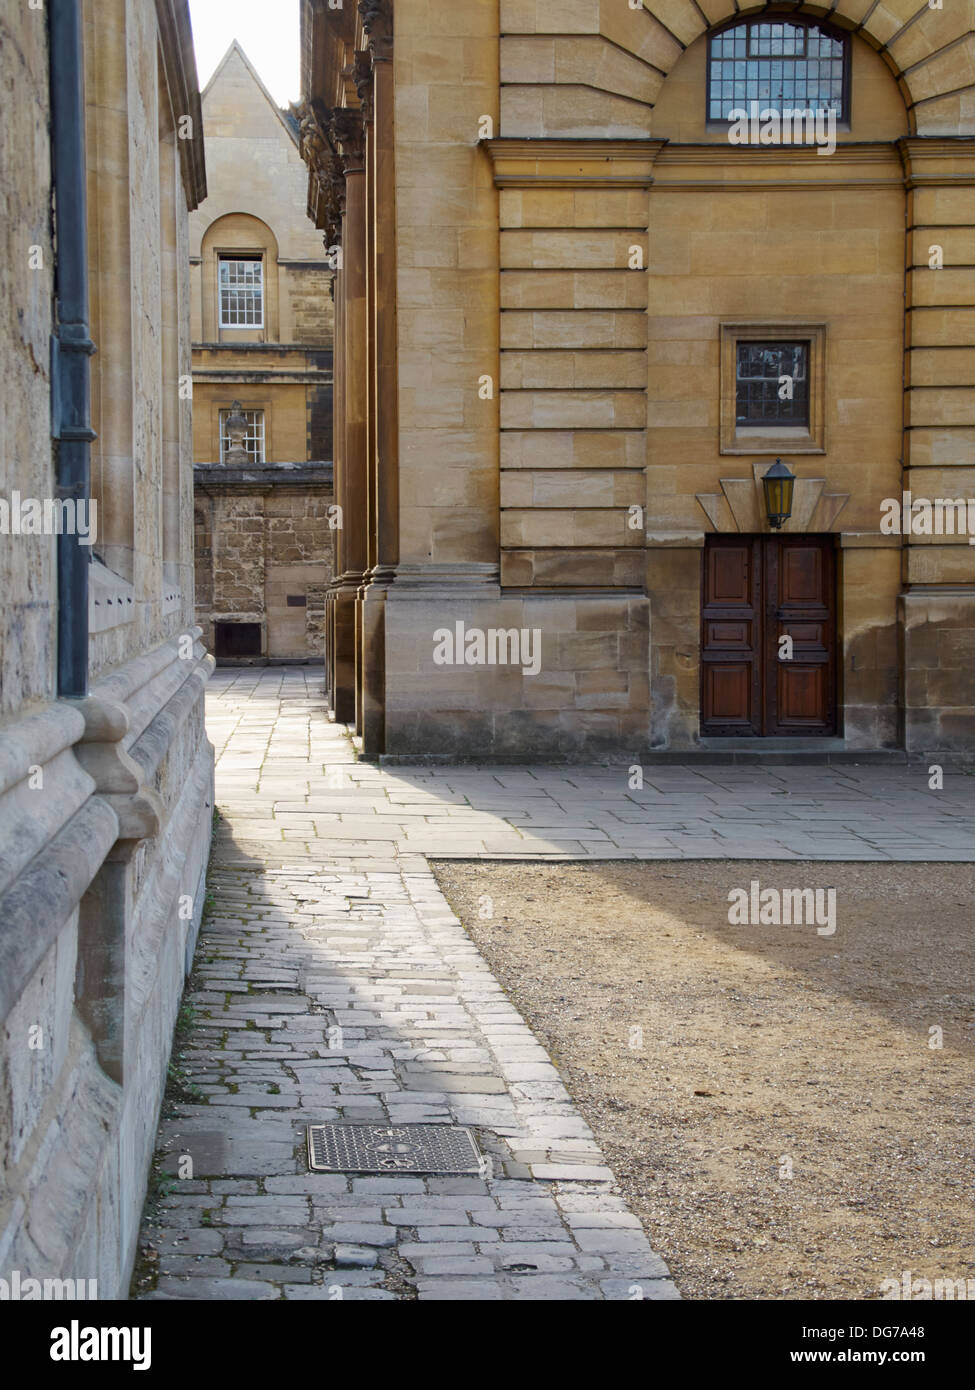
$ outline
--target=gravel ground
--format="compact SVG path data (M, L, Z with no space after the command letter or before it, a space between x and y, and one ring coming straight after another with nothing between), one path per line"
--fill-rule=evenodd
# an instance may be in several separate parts
M975 1279L975 1175L973 1171L975 1042L972 1002L975 865L686 862L563 864L444 861L434 867L443 890L508 993L550 1053L605 1151L627 1199L686 1297L714 1299L878 1299L883 1280L902 1276ZM764 887L836 887L836 935L819 936L815 927L728 925L729 891L754 879Z

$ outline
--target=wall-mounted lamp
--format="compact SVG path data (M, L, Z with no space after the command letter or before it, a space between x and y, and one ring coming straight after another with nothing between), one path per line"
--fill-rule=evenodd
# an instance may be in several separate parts
M763 478L763 486L767 516L771 528L777 530L791 517L795 477L787 465L777 458Z

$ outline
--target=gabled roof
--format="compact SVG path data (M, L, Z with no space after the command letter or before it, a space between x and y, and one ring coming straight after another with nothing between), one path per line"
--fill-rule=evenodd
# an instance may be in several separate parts
M237 39L234 38L201 94L201 102L205 102L207 96L230 60L235 54L240 58L251 77L273 110L276 116L294 144L299 147L298 133L287 117L287 113L279 107L265 85Z

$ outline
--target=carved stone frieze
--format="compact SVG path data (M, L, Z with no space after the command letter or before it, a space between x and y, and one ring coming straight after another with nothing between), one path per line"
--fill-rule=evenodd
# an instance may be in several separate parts
M369 123L373 120L373 62L371 54L366 51L358 51L355 56L353 67L353 77L364 122Z
M392 0L361 0L358 7L364 30L370 41L369 45L376 57L382 60L391 56L393 37L393 9Z
M356 108L338 107L331 111L330 130L333 142L339 148L346 176L351 172L361 171L364 163L365 130L362 112Z
M341 240L341 224L345 198L345 171L343 161L335 149L331 134L331 110L317 100L293 106L293 110L299 124L300 152L309 169L312 182L311 203L317 224L325 233L326 247L339 244Z

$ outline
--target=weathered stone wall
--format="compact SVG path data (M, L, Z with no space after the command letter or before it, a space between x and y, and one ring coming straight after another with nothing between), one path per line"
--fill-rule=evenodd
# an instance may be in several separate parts
M907 208L908 239L904 486L916 498L975 499L975 272L972 268L975 252L975 141L910 139L902 147L905 169L912 185ZM912 536L904 542L903 567L904 592L900 602L903 661L901 691L904 741L911 751L938 749L970 752L975 744L975 555L966 535ZM963 105L957 114L947 106L943 133L953 136L972 129L971 108ZM947 56L957 77L964 48L971 54L971 41ZM932 249L940 248L944 266L932 269Z
M420 0L399 0L395 7L394 77L395 81L397 318L399 387L398 410L400 455L400 559L406 563L498 563L498 346L499 334L498 201L489 160L477 143L483 115L491 118L497 130L499 102L499 21L497 0L452 5L438 10L436 39L430 36L428 6ZM490 399L479 394L480 378L487 373L493 381Z
M430 753L465 758L482 754L524 762L536 758L573 759L627 751L637 758L649 749L647 715L649 696L649 605L645 597L589 594L505 597L497 586L486 586L482 597L472 598L448 584L438 590L432 583L424 597L412 591L407 598L393 585L387 598L386 664L396 675L387 692L386 735L388 752L400 755ZM484 634L488 656L492 630L505 633L503 653L510 657L512 634L517 633L519 661L496 664L439 663L435 656L445 633L455 634L453 653L478 654L466 635L472 627ZM464 646L456 642L456 624L464 624ZM539 667L535 675L526 670L525 655Z
M243 469L196 466L198 619L206 646L216 651L215 623L227 621L260 623L262 632L260 660L321 660L324 591L333 574L333 536L329 518L333 495L330 469L294 465Z
M0 396L0 494L8 503L15 488L26 497L42 499L53 495L54 470L50 442L49 378L53 255L50 212L50 153L48 137L48 57L45 16L24 6L7 7L0 16L0 68L3 84L4 119L0 124L0 182L6 194L0 237L4 273L0 278L0 322L3 326L3 386ZM51 699L55 688L55 540L51 536L0 536L0 573L3 598L0 610L0 718L7 719L36 703Z
M212 811L212 751L203 728L203 688L212 666L193 627L192 474L188 406L178 406L179 376L189 370L186 216L202 181L201 151L176 153L169 91L196 90L184 0L169 0L173 25L161 31L155 0L84 0L92 335L99 351L92 362L92 492L99 505L99 534L91 570L89 697L58 701L54 674L55 538L4 538L3 724L0 728L0 1277L95 1279L101 1299L126 1296L175 1016L200 917ZM54 490L47 368L52 327L47 62L45 13L21 5L0 20L8 118L0 136L4 187L12 189L12 267L34 241L45 249L45 269L33 279L5 276L1 299L3 395L6 485L43 498Z
M830 18L852 32L852 123L827 159L812 149L740 149L704 122L707 27L734 17L734 0L630 7L611 0L516 0L458 5L440 14L434 42L422 0L395 0L394 27L400 562L389 588L383 674L386 752L442 750L443 741L476 754L510 747L507 712L533 706L534 748L598 748L611 731L654 747L689 748L699 743L701 553L707 533L768 530L754 468L785 454L799 478L790 530L834 534L838 554L842 732L849 747L970 748L975 702L968 655L975 626L975 553L963 537L923 540L883 535L881 503L908 485L917 496L971 496L975 420L971 371L970 183L975 155L971 7L903 11L840 0ZM822 423L808 447L746 450L723 436L722 328L742 321L776 326L814 322L823 336ZM453 610L484 631L537 599L545 618L546 694L538 678L426 667L437 577L450 576ZM643 593L650 609L647 669L638 673L604 650L600 691L571 653L592 650L565 640L585 601L626 610ZM327 20L340 46L368 43L351 25ZM345 343L349 363L370 361L374 344ZM327 102L347 101L337 61ZM929 269L930 242L944 248L945 270ZM906 308L904 227L909 227Z
M333 352L309 354L309 359L321 376L322 384L310 387L307 397L307 457L311 460L331 460L333 448Z
M334 333L334 316L330 288L334 273L329 266L311 264L291 267L289 294L293 319L293 338L296 343L327 347L332 344Z

